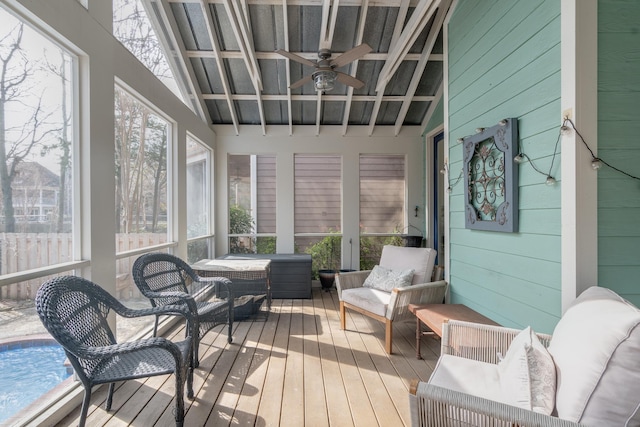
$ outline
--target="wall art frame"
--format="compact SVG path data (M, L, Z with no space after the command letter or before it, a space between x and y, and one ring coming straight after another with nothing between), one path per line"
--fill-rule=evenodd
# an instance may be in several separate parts
M517 118L502 119L497 125L489 128L479 128L476 134L463 138L463 149L465 220L465 227L469 229L506 232L518 232L518 165L513 160L518 144L518 123Z

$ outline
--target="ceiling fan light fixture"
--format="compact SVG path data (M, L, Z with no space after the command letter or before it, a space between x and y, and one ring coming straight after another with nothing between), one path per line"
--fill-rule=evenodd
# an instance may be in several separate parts
M335 84L336 76L336 72L332 70L320 70L313 73L312 78L313 76L314 85L317 91L324 91L322 92L330 91L334 88Z

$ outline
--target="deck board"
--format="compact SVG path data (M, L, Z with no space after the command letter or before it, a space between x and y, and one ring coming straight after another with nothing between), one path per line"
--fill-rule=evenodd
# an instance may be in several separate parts
M203 338L200 349L200 365L194 376L195 400L185 399L186 414L185 425L192 426L281 426L289 425L315 427L344 426L409 426L408 389L411 378L427 380L438 358L440 340L428 338L422 340L423 361L415 359L415 323L409 322L394 325L393 355L388 356L384 350L384 325L347 309L347 330L340 330L337 293L314 288L312 300L274 300L270 315L238 322L234 326L234 341L229 345L223 326L216 328ZM106 386L94 391L87 426L126 426L173 425L174 391L174 377L166 375L117 384L111 413L105 412ZM63 426L77 425L80 407L57 424ZM177 326L168 336L180 339L185 331Z

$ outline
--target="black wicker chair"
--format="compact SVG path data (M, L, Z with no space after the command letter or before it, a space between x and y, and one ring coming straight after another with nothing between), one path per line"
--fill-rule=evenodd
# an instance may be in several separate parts
M186 378L188 399L193 399L193 320L191 314L182 307L174 306L136 310L127 308L103 289L91 281L75 276L63 276L46 281L37 292L35 303L38 315L47 330L63 348L78 377L84 385L84 395L79 426L84 427L90 402L92 386L110 382L105 410L110 411L115 382L158 375L175 373L176 389L176 400L175 417L177 426L182 426L184 418L184 384ZM107 317L111 310L126 318L163 314L184 315L188 321L186 340L175 343L164 338L156 337L121 343L117 343L113 332L108 324Z
M176 256L164 253L148 253L141 256L133 263L133 276L135 284L143 295L150 299L152 306L173 305L177 304L186 305L192 313L196 315L196 325L194 337L194 366L198 368L199 362L198 352L200 339L215 326L228 323L228 342L232 343L232 333L234 308L234 300L231 287L231 281L223 277L201 277L185 262ZM154 337L157 330L158 320L157 315L154 330ZM190 293L187 285L190 281L191 287Z

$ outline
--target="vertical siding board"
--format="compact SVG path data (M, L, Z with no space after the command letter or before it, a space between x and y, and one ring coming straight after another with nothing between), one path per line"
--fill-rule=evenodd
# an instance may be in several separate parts
M598 0L598 156L619 168L640 177L640 147L637 143L640 126L637 115L640 98L640 35L638 31L640 19L640 2L609 0ZM640 244L640 224L638 217L640 206L640 185L634 180L605 167L598 172L598 285L611 288L635 304L640 306L640 284L637 279L640 268L640 259L637 255L637 249Z
M475 128L492 126L501 118L518 117L520 136L525 151L541 169L548 170L555 147L560 100L560 7L557 1L478 2L461 0L449 24L449 34L454 43L449 53L449 126L451 183L455 182L462 165L462 146L455 140L475 132ZM516 233L483 232L464 229L464 213L463 182L458 182L450 196L451 282L452 302L466 304L507 326L531 326L537 330L551 332L560 315L560 184L554 187L544 186L544 177L532 171L529 164L520 167L520 230ZM470 37L468 16L483 16L473 25ZM496 14L498 5L505 10ZM559 156L554 163L559 166Z

